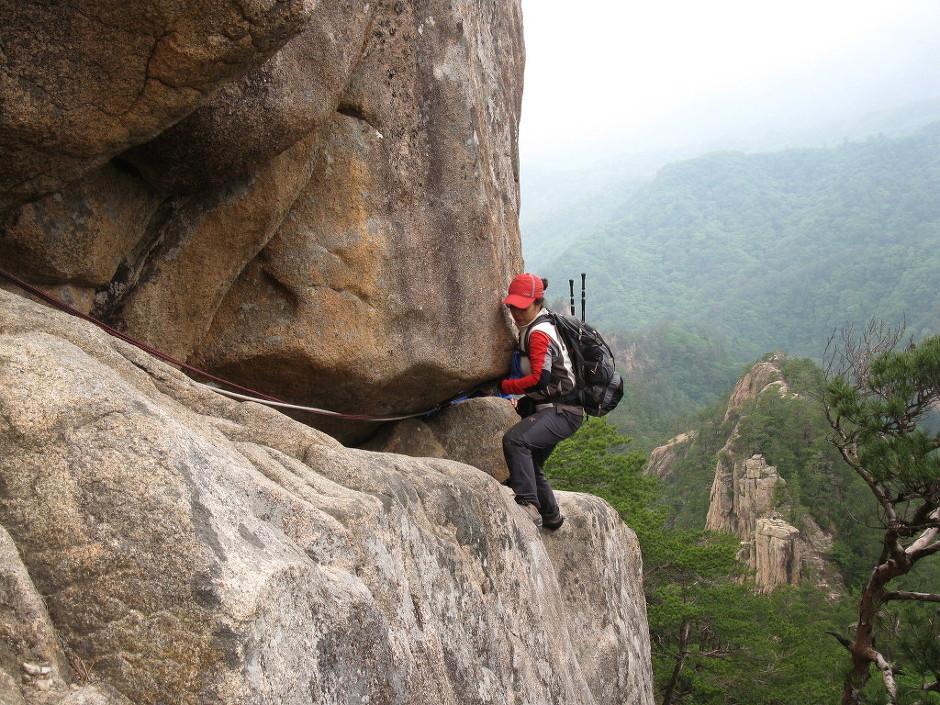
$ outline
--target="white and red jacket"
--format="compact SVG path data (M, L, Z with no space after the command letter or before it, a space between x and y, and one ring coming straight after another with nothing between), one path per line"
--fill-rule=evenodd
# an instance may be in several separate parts
M538 404L554 402L567 403L577 403L576 382L574 370L566 348L555 327L548 318L546 309L542 309L530 323L519 330L519 347L522 352L522 369L525 376L517 379L504 379L500 384L501 391L505 394L525 394Z

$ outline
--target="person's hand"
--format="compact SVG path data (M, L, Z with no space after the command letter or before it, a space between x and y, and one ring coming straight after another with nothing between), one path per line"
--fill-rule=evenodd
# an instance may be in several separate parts
M510 399L511 405L512 403L513 408L517 409L518 407L518 398L516 397L511 397Z

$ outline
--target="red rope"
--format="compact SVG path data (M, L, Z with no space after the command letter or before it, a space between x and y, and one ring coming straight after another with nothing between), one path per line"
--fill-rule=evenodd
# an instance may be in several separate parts
M7 272L0 269L0 277L17 286L61 311L94 324L110 335L120 339L164 361L188 371L227 386L270 401L284 402L282 400L222 378L188 364L154 348L112 327L96 318L71 307L66 303L29 284Z
M0 268L0 277L47 303L55 308L93 324L97 326L109 334L135 346L153 356L166 362L213 381L267 400L284 403L283 400L240 385L202 370L177 359L141 341L137 340L91 316L75 309L67 304L5 271Z
M383 422L425 416L439 410L453 402L446 402L426 411L403 416L389 417L370 416L359 414L347 414L308 407L301 407L289 404L278 398L238 384L214 375L175 358L112 327L95 318L76 309L0 268L0 279L4 279L57 309L93 324L114 337L118 338L142 350L155 357L192 373L258 398L258 401L267 401L321 415L348 420Z

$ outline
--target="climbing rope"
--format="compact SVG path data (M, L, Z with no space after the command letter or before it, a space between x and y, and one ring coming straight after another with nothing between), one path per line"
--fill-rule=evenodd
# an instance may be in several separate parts
M457 402L459 398L439 405L427 411L397 416L385 416L381 417L364 415L348 414L312 407L292 404L280 401L261 399L194 381L194 384L235 399L258 402L272 407L303 411L320 415L350 420L371 421L395 421L431 415L445 407Z
M291 404L275 397L238 384L212 374L175 358L106 324L98 319L75 309L64 302L33 286L0 268L0 278L18 287L59 310L95 325L110 335L136 347L156 358L216 383L238 390L237 392L192 380L194 384L225 396L244 401L250 401L273 407L299 411L346 420L380 422L395 421L428 416L468 398L468 394L462 393L425 411L401 415L381 416L342 413L309 406Z

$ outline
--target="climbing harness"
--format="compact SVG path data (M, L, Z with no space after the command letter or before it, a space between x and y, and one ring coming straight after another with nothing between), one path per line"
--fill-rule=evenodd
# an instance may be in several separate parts
M464 392L427 410L409 414L386 416L377 416L343 413L307 406L291 404L278 398L238 384L212 374L177 359L108 325L92 316L78 311L64 302L31 285L0 268L0 278L16 286L59 310L95 325L110 335L130 344L159 359L218 384L238 390L238 392L193 380L191 381L198 386L235 399L254 402L268 406L306 412L345 420L379 422L395 421L430 416L449 406L465 401L476 393L479 387L469 392Z

